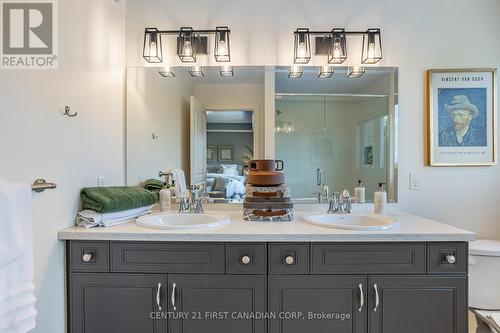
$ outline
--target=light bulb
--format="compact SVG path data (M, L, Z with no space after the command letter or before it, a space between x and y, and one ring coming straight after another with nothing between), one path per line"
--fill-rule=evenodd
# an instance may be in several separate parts
M337 59L341 57L341 47L339 42L335 42L337 43L334 43L334 47L333 56L336 60Z
M193 51L191 42L189 41L185 41L184 43L184 47L183 54L184 56L188 56L189 57L193 55Z
M157 43L155 41L151 41L149 44L149 50L150 48L149 55L151 57L156 57L157 55Z
M375 57L375 43L369 43L368 47L367 58L370 59L374 59Z

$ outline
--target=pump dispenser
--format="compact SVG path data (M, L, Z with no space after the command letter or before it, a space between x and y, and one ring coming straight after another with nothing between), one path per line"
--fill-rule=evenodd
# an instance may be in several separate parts
M383 214L385 213L385 209L387 202L387 194L385 190L384 189L384 183L379 183L379 185L378 189L374 194L374 213L379 214Z

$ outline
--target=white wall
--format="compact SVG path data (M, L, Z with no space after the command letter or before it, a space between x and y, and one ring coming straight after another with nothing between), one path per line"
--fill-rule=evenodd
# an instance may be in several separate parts
M500 67L500 44L498 40L500 4L497 0L472 1L466 0L421 1L415 2L391 0L354 0L349 2L337 0L310 1L284 0L269 1L259 0L245 2L221 0L180 2L172 0L149 0L145 6L142 0L128 0L127 5L127 65L137 65L142 63L140 51L144 26L156 26L168 29L176 29L181 26L191 25L197 28L207 28L227 24L231 29L232 60L235 65L288 65L292 61L292 30L302 26L318 29L330 29L333 25L355 30L376 27L381 27L384 52L384 58L380 65L399 67L400 147L399 186L399 200L403 208L411 212L475 231L482 237L500 237L499 219L500 209L497 203L500 192L500 167L470 168L430 168L425 166L425 133L424 74L426 69L449 67ZM408 191L407 184L409 171L420 173L422 178L422 191ZM356 48L351 51L351 61L359 59ZM314 58L313 63L318 64L325 59ZM170 56L169 61L177 61L174 56Z
M122 184L124 176L124 38L124 0L59 0L60 39L59 44L59 70L0 71L0 177L12 181L31 183L37 178L45 178L58 184L57 189L33 195L33 213L35 264L35 279L38 315L38 324L34 332L47 333L60 333L65 331L65 307L64 243L57 240L57 231L73 224L79 201L79 191L82 186L95 185L98 176L106 176L106 184ZM62 115L65 104L78 113L77 117L69 118Z
M126 144L127 152L126 164L127 172L127 185L135 185L151 178L158 178L158 172L180 167L187 172L189 168L189 122L190 104L189 100L194 90L193 81L188 78L180 76L174 80L160 76L155 68L127 68L127 77L126 136L127 140ZM157 136L154 140L153 133Z

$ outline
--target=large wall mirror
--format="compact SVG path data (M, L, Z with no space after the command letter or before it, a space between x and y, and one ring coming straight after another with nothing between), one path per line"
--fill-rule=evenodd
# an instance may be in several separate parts
M186 183L200 185L204 194L210 202L242 203L244 197L248 160L255 158L276 158L284 161L287 181L290 185L293 201L303 203L318 203L318 196L345 189L352 191L361 179L366 189L366 201L370 202L379 183L385 183L390 201L397 202L397 125L398 121L397 68L381 67L366 68L362 77L348 77L347 67L336 67L332 78L318 78L318 68L305 67L301 78L289 78L289 67L273 67L235 67L231 77L221 75L219 67L203 67L203 76L192 76L187 67L175 68L175 77L163 77L155 67L136 67L127 69L127 185L137 185L151 179L165 179L158 174L172 170L184 170Z

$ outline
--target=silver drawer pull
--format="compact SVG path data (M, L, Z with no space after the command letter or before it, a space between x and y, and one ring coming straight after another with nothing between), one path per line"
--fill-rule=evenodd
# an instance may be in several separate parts
M379 294L377 284L374 284L373 286L375 293L375 307L373 309L374 312L376 312L378 308L379 304Z
M453 255L446 255L445 260L446 258L446 261L450 264L454 264L456 261L456 257Z
M241 263L245 265L246 265L250 264L251 260L251 258L247 255L243 256L241 259Z
M158 283L157 289L156 300L157 306L160 311L161 311L162 308L161 307L160 295L161 291L161 283Z
M173 308L174 311L176 311L175 300L176 302L175 295L176 287L176 283L173 283L172 288L171 301Z
M364 305L364 296L362 283L358 285L359 289L359 306L358 311L361 312Z
M83 253L82 260L83 262L87 263L91 261L92 259L92 254L88 253L84 254Z
M285 264L290 265L292 265L294 262L294 257L292 256L287 256L285 259Z

